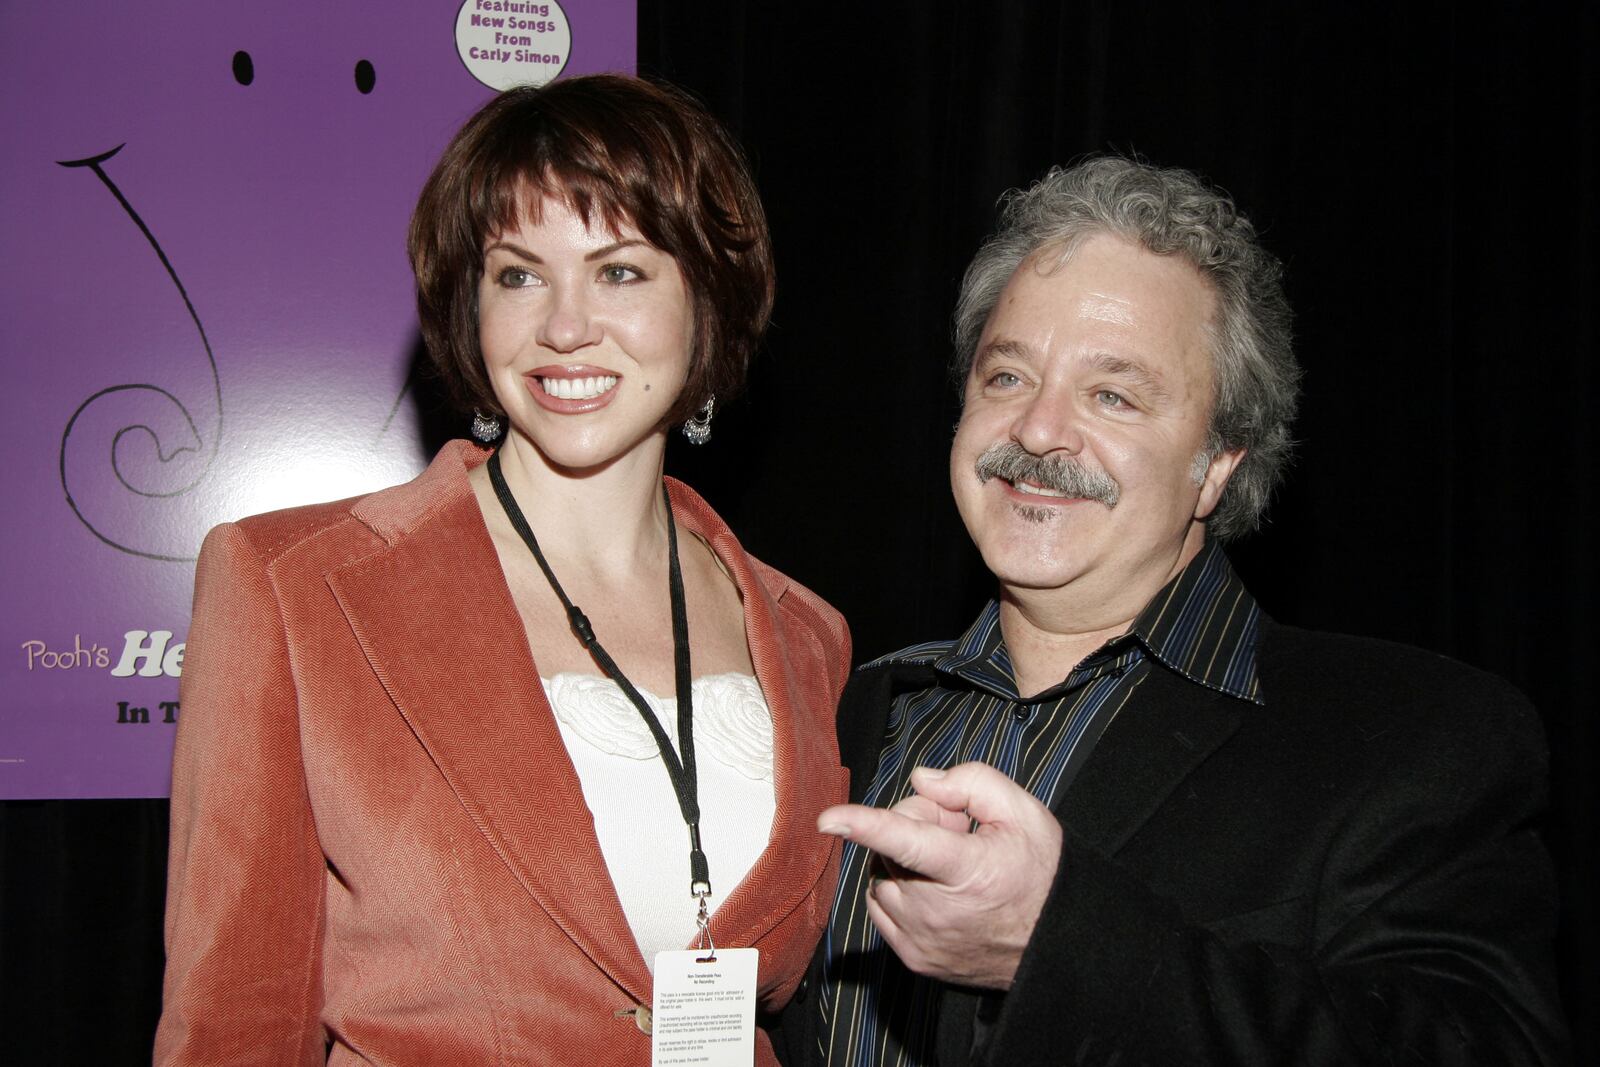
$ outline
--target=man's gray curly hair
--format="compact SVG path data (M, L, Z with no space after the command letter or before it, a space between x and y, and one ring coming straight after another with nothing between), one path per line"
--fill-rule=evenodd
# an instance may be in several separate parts
M1108 234L1134 242L1157 255L1182 255L1210 282L1218 300L1216 321L1210 324L1215 389L1206 452L1247 449L1208 524L1209 535L1228 541L1256 529L1293 449L1289 429L1296 410L1300 372L1291 344L1292 314L1282 289L1280 261L1258 243L1255 229L1227 197L1187 170L1157 167L1123 158L1101 156L1067 168L1055 168L1030 188L1006 193L999 229L984 244L965 273L954 317L955 369L958 383L966 383L984 326L1010 276L1029 256L1050 245L1065 255L1091 235Z

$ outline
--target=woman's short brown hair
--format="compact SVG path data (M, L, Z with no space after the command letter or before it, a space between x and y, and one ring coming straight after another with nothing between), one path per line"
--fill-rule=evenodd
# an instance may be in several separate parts
M684 277L694 308L694 338L687 383L663 424L683 422L715 394L723 400L739 391L770 314L774 288L771 246L764 213L740 148L703 106L671 86L618 75L591 75L505 91L479 110L454 137L424 187L409 228L408 249L416 278L419 319L427 348L452 397L462 409L503 414L490 386L479 343L478 297L487 240L513 227L547 195L569 205L587 224L595 213L610 230L630 223L647 241L674 257Z

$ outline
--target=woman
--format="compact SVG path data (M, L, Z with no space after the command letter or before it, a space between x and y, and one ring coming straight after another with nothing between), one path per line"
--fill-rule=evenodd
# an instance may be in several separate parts
M772 269L764 216L736 148L706 112L676 92L632 79L602 75L503 93L458 133L423 191L409 235L424 335L439 372L495 451L455 441L413 482L366 497L256 517L212 531L200 558L174 768L165 1001L156 1047L157 1063L648 1063L654 953L703 944L760 949L759 1009L771 1013L795 991L831 903L838 853L814 828L817 811L845 795L831 720L848 667L848 636L839 615L813 594L748 556L705 502L661 473L668 428L706 436L716 395L736 390L771 309ZM757 1034L757 1062L772 1062L770 1043Z

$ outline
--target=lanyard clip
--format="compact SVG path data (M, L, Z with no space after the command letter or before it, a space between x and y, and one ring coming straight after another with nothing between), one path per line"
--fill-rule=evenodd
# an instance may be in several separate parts
M691 895L701 898L703 906L703 899L713 893L709 880L709 865L701 844L698 820L689 823L690 850Z
M696 882L694 895L698 898L698 912L696 921L700 934L701 947L706 950L707 955L696 959L698 963L714 962L716 957L716 947L710 933L708 908L706 903L710 890L709 883Z

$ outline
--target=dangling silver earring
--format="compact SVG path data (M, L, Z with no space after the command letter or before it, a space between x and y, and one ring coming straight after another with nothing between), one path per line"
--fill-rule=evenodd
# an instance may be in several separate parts
M500 437L501 431L501 425L498 418L475 409L471 427L471 436L476 440L484 444L490 444Z
M683 424L682 433L693 445L704 445L709 441L711 434L711 422L714 410L715 398L713 394L698 413Z

